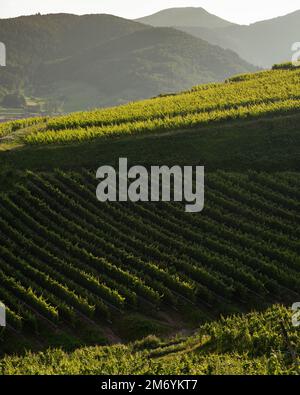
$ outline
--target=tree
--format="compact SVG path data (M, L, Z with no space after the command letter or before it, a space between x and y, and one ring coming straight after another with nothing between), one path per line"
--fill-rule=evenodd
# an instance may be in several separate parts
M4 107L13 108L18 108L22 107L26 105L26 101L24 96L18 93L11 93L7 94L3 97L2 104Z

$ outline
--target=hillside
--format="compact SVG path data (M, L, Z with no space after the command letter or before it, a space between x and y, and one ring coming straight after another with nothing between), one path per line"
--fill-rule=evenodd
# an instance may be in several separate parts
M94 198L96 186L93 173L86 171L69 172L57 170L51 173L29 172L13 192L0 195L1 259L0 278L1 283L0 298L8 307L9 324L18 331L33 333L48 325L48 337L58 326L67 335L83 339L90 325L99 332L112 321L112 328L119 337L139 336L138 329L133 335L126 327L130 316L147 331L168 331L168 321L164 322L162 312L172 317L172 311L180 313L186 326L215 316L260 307L279 301L291 304L299 298L300 279L297 270L299 263L298 229L299 214L297 173L277 173L272 176L258 173L214 173L207 176L206 203L205 212L198 216L187 216L181 204L102 204L102 208ZM147 325L147 314L158 323ZM75 327L83 327L80 334ZM23 310L18 309L23 300ZM142 326L143 314L146 321Z
M170 339L161 339L155 336L150 336L134 343L104 347L88 347L79 349L71 353L67 353L59 349L36 354L27 353L25 357L12 356L0 361L0 374L34 375L38 374L73 375L83 374L88 375L118 375L161 374L172 375L176 374L203 375L268 375L299 374L299 331L291 326L291 312L281 306L276 306L260 314L254 313L241 317L237 316L208 324L200 327L194 335L187 337L181 335ZM285 328L285 336L282 336L282 327Z
M91 87L98 92L92 104L91 99L85 98L85 102L78 105L77 109L94 106L101 104L110 105L136 100L157 95L162 92L172 92L189 88L191 85L222 80L235 73L246 72L250 69L256 70L232 52L211 45L206 42L171 28L151 28L134 33L82 52L63 61L47 64L38 71L36 78L37 85L42 86L46 85L63 95L70 89L75 98L79 98L82 93L82 85Z
M171 26L182 27L196 27L194 26L213 29L216 28L222 28L227 27L233 25L233 24L223 19L211 14L204 9L200 7L186 7L184 8L172 8L160 11L152 15L137 19L136 21L144 24L148 24L152 26L161 27L166 26L173 27Z
M46 103L46 112L65 112L118 104L134 100L151 97L160 93L185 89L195 83L219 81L233 74L256 70L253 66L242 60L234 53L211 45L202 40L178 31L166 29L154 29L136 22L109 15L89 15L79 16L65 14L39 15L4 20L0 20L0 35L8 50L8 67L0 69L0 84L3 89L2 97L6 92L19 91L27 96L43 99Z
M69 351L81 346L133 341L154 333L164 338L182 331L189 333L204 323L233 314L265 309L278 302L289 306L299 299L300 280L299 269L299 189L300 183L299 86L300 70L288 65L280 65L275 70L237 76L223 83L196 86L188 91L112 108L46 119L36 118L1 125L0 158L0 285L0 298L8 308L8 327L2 336L1 353L21 352L25 349L36 351L59 347ZM148 166L153 164L206 165L205 210L192 216L185 213L181 203L100 203L95 199L96 169L103 164L117 165L119 157L127 157L130 163Z
M219 25L215 26L214 21L207 23L203 23L201 19L195 20L191 23L187 20L186 25L185 22L186 9L177 9L177 17L173 20L171 16L166 20L160 19L160 26L176 26L181 30L207 41L213 44L218 45L225 49L230 49L237 53L241 58L252 64L262 67L270 67L272 64L285 61L290 61L293 53L291 47L293 43L297 42L297 38L299 34L300 10L287 15L280 17L255 23L248 26L242 26L233 24L226 26ZM147 22L151 25L156 26L156 20L150 18ZM177 22L181 19L182 23Z
M90 15L80 16L65 14L54 14L52 15L41 15L27 16L9 19L0 20L0 31L1 39L6 45L8 53L8 64L6 68L1 68L0 79L1 86L8 90L12 90L24 85L29 92L35 88L32 84L32 80L38 67L46 61L52 61L70 56L81 52L85 49L90 48L115 38L143 29L144 27L140 24L120 18L108 15Z
M169 95L164 95L148 100L131 103L121 106L87 112L81 112L59 117L53 118L36 128L30 129L19 140L22 144L37 145L87 141L105 137L116 137L124 135L155 133L159 133L184 129L192 129L231 120L239 120L272 117L277 115L298 113L300 105L300 96L299 87L300 69L283 65L274 70L242 75L231 78L224 83L201 85L196 86L189 90ZM14 129L22 128L23 123L30 125L42 121L38 119L12 124L2 124L0 131L3 136L11 134L11 126L14 125ZM14 139L14 133L10 136Z

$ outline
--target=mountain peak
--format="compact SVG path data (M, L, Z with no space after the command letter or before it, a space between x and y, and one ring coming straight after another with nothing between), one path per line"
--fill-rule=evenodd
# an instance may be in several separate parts
M179 27L183 26L190 27L213 28L218 28L227 27L233 25L232 23L210 13L201 7L184 7L182 8L171 8L163 10L151 15L141 18L137 19L136 21L153 26L157 27L162 26L174 26Z

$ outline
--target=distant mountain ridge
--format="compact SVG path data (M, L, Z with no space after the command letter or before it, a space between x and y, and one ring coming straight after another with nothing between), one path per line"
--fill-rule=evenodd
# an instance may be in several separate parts
M190 27L194 26L206 28L222 28L234 25L234 24L214 15L207 12L204 8L198 7L187 7L183 8L172 8L160 11L152 15L136 19L136 21L141 23L148 24L152 26L160 27L164 26L171 27Z
M226 49L231 49L248 62L261 67L271 67L274 63L278 63L291 60L292 54L291 46L295 42L300 41L300 10L287 15L260 22L254 23L248 26L244 25L230 24L222 26L222 22L218 27L214 23L214 18L211 18L211 13L204 22L200 17L197 21L197 13L195 10L195 18L192 19L193 23L185 23L188 8L176 9L176 17L172 18L172 13L168 13L168 17L164 22L164 18L157 18L157 13L144 19L140 19L155 27L159 19L160 26L173 26L181 30ZM205 12L199 13L205 18ZM163 11L160 15L167 15ZM217 22L220 19L216 17Z
M212 45L207 42L181 31L170 28L157 28L110 15L88 15L80 16L65 14L39 15L4 20L0 20L0 37L7 45L9 55L8 67L0 71L0 86L7 90L22 89L28 95L61 103L65 112L123 103L164 93L186 89L197 84L222 80L234 74L255 71L254 67L238 57L235 53Z

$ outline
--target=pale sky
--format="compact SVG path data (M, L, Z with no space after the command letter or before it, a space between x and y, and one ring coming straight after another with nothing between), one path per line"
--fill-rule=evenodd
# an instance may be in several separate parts
M261 20L268 19L295 11L300 9L300 0L238 0L24 0L0 0L0 18L7 18L22 15L28 15L38 13L55 13L62 12L78 14L103 13L107 13L117 15L126 18L136 18L154 13L162 9L174 7L185 7L189 6L198 7L203 7L208 11L216 15L233 22L243 24L249 24Z

